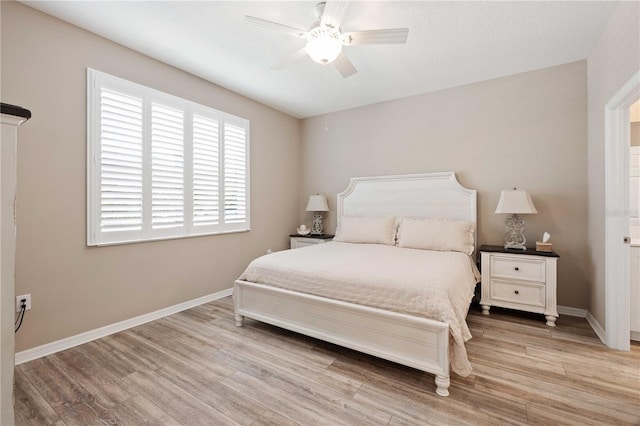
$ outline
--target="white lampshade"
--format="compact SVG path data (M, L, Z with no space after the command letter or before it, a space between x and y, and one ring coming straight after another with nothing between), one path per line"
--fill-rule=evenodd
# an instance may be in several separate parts
M529 193L524 190L512 190L502 190L500 197L495 213L498 214L534 214L538 213L532 201Z
M305 48L312 60L318 63L325 64L333 62L341 52L342 48L342 43L340 39L340 33L336 30L329 27L320 26L315 28L309 32L307 44Z
M314 195L311 195L307 204L306 211L317 212L329 211L326 197L323 195L318 194Z

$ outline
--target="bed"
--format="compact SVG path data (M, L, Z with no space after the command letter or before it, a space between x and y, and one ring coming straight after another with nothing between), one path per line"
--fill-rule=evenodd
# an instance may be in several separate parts
M394 229L393 244L360 244L351 240L328 243L267 255L253 261L234 285L234 305L236 326L241 326L247 317L412 367L435 375L436 394L447 397L450 383L450 369L463 376L471 372L463 344L471 336L464 319L479 275L471 256L476 247L476 191L461 187L453 172L353 178L346 190L337 196L337 215L342 232L337 233L344 238L349 221L360 224L361 218L381 222L393 217L402 224ZM458 251L417 249L409 244L411 224L429 223L436 220L471 224L470 248L466 246ZM392 293L381 293L385 287Z

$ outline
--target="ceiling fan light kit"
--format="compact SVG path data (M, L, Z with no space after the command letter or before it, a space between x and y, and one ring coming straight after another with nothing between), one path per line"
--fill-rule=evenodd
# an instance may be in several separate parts
M266 29L288 34L300 38L304 38L307 42L305 47L293 53L272 67L272 69L279 69L307 55L315 62L326 65L335 61L336 68L345 79L358 71L349 60L342 50L342 46L349 46L369 44L406 44L409 29L401 28L347 32L342 32L340 26L341 19L350 3L345 1L329 1L317 3L314 9L316 16L321 20L313 25L311 30L307 31L252 16L245 16L243 22Z
M307 38L306 51L310 58L314 61L321 64L327 64L333 62L338 56L342 50L341 33L332 27L318 26L309 31Z

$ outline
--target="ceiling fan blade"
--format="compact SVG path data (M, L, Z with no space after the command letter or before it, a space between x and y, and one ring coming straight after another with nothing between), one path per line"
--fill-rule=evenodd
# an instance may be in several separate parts
M344 45L382 44L404 44L407 40L409 29L407 28L396 28L394 29L388 29L348 32L344 33L342 39Z
M303 48L289 55L277 63L270 68L276 70L283 68L291 63L296 61L308 55L307 54L306 48Z
M242 22L249 24L257 26L261 28L284 33L297 37L304 38L307 32L303 30L274 22L251 16L245 15Z
M351 62L342 51L338 56L333 63L334 63L337 69L344 78L346 78L358 72L357 70Z
M323 14L321 20L321 25L328 26L334 28L339 28L341 24L345 14L351 2L346 1L332 0L327 0L325 4Z

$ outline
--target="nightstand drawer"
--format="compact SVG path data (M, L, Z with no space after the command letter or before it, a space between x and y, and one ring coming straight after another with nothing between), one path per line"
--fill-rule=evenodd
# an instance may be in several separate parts
M325 241L319 241L310 239L298 238L297 239L295 243L295 247L298 248L314 245L316 245L320 243L322 243Z
M491 279L491 298L494 300L532 306L541 307L545 307L545 286L542 284L536 284L523 282L505 281L497 279Z
M490 273L492 277L501 277L522 280L529 280L541 282L545 282L545 260L509 257L504 257L497 255L491 257Z
M293 249L324 243L328 242L332 240L334 236L326 234L322 235L308 235L304 236L292 234L290 237L290 248Z

